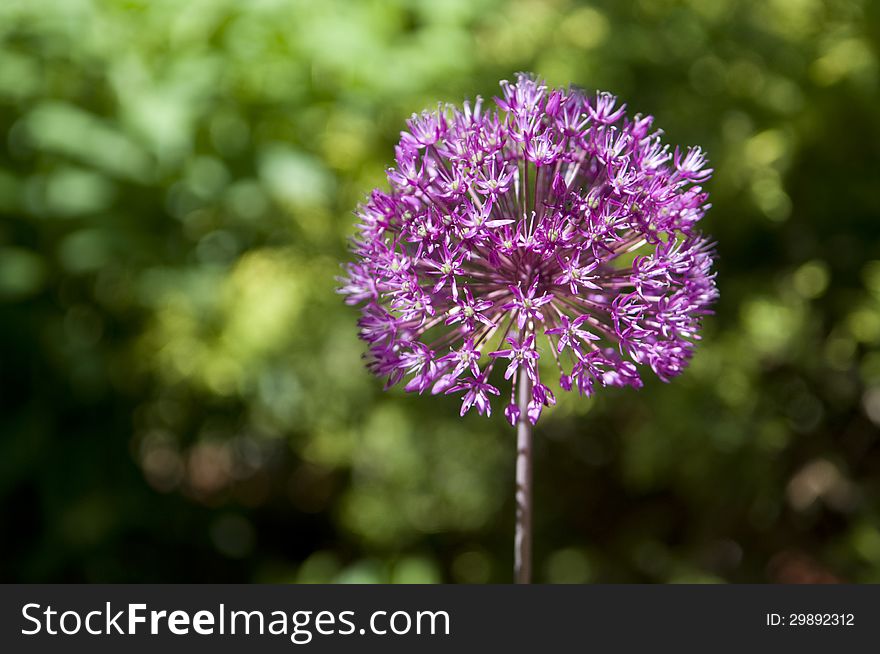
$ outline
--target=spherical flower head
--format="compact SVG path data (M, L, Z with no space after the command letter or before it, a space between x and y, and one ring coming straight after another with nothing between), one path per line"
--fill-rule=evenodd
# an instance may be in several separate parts
M348 303L361 305L360 336L368 345L368 367L391 385L404 381L406 391L460 394L462 416L472 408L488 416L501 382L511 386L504 414L514 424L523 413L515 401L517 383L527 383L530 399L525 411L532 424L556 398L541 380L540 359L551 360L558 371L560 388L590 396L601 386L641 387L640 369L648 368L665 382L682 372L692 355L703 319L716 299L712 246L695 228L709 206L701 185L712 175L701 148L669 149L649 116L627 117L626 106L604 91L591 98L576 90L550 90L538 79L521 73L513 84L503 80L495 111L484 109L482 100L412 116L396 150L395 166L388 170L389 192L376 189L357 213L360 219L352 247L356 261L347 265L340 290ZM493 375L493 368L500 359L504 368Z

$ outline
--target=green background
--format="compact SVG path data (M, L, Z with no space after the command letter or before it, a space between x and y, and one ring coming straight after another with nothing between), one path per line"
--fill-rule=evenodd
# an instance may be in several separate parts
M381 2L4 0L0 5L0 358L0 581L507 582L512 576L514 436L501 417L458 419L458 400L387 392L363 370L353 311L333 292L359 200L382 179L404 120L415 110L497 92L497 81L531 70L552 83L611 90L635 112L652 113L672 144L704 146L716 171L705 229L718 240L720 301L690 370L668 385L651 379L642 390L608 389L589 401L567 393L536 429L535 577L544 582L880 581L880 3L858 0L534 1Z

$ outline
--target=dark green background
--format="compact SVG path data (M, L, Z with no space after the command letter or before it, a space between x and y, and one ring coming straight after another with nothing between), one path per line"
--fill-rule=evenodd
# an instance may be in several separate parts
M512 562L513 435L501 417L458 419L457 400L388 393L362 369L353 311L333 291L357 204L382 178L399 131L412 111L496 91L498 80L529 69L556 83L615 91L634 112L653 113L672 144L701 144L716 168L706 228L718 241L721 299L690 370L667 386L653 379L640 391L611 388L590 401L567 393L537 428L535 569L538 582L880 580L880 4L866 0L571 1L311 2L4 0L0 5L0 285L0 581L508 581Z

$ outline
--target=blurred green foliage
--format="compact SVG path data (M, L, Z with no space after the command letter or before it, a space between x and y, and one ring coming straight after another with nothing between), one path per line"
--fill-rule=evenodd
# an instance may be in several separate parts
M690 371L669 385L651 381L643 391L607 390L591 401L566 395L537 430L536 577L546 582L880 580L880 4L866 0L676 0L367 2L262 0L3 0L0 8L0 294L2 435L0 439L0 581L508 581L511 567L513 436L501 419L458 418L456 400L385 393L361 366L354 314L333 291L353 223L352 209L382 177L405 117L426 106L496 92L498 80L529 69L556 83L620 93L633 111L652 112L672 143L703 145L716 169L706 230L718 238L721 300Z

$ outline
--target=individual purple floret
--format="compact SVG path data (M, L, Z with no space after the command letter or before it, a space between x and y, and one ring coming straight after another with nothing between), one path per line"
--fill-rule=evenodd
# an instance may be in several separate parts
M528 383L528 418L534 425L543 408L556 402L551 390L541 382L540 356L549 354L560 374L560 388L590 395L600 386L642 386L638 366L647 366L664 382L681 373L691 357L702 319L718 295L714 282L712 245L694 229L710 205L701 186L713 173L700 147L670 151L649 116L629 118L615 96L602 92L591 98L575 90L550 90L539 80L521 73L515 83L502 82L496 112L484 109L482 100L412 116L396 150L396 165L388 171L390 194L377 189L357 212L360 219L352 247L357 261L347 265L340 291L350 304L363 304L359 336L368 343L368 367L391 385L406 379L406 391L462 394L462 415L474 406L481 415L491 413L490 396L500 395L492 370L500 358L504 364L496 379L511 380L511 399L518 383ZM521 412L512 399L504 414L514 424Z

